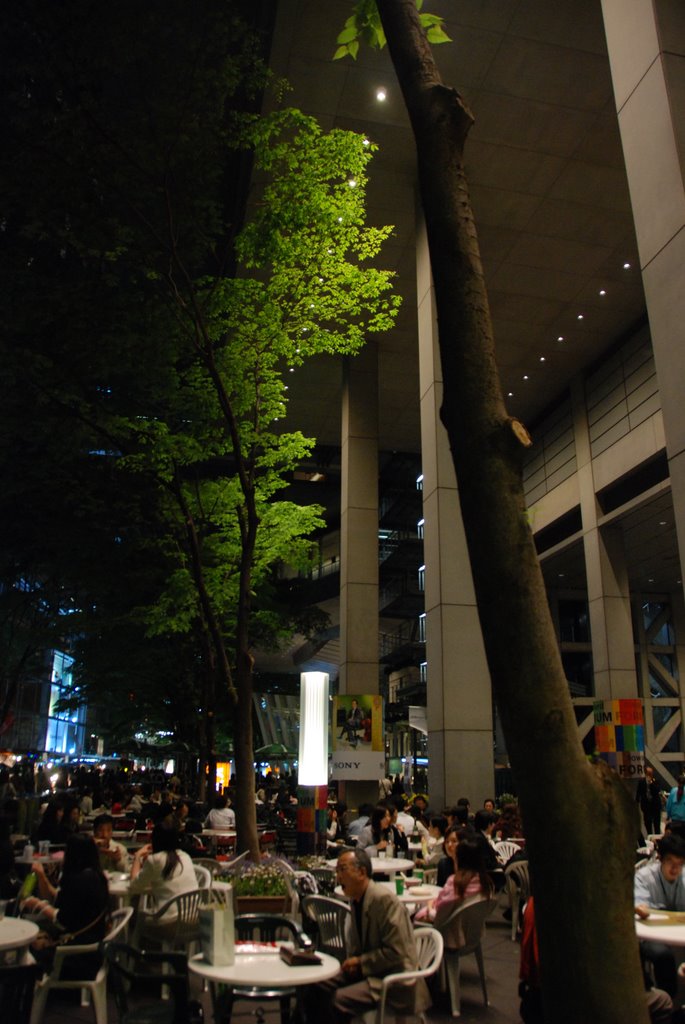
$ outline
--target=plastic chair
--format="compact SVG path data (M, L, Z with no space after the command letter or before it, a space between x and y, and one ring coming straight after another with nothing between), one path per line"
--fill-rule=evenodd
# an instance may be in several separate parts
M433 928L419 928L414 933L417 952L418 968L415 970L392 974L383 978L379 1002L375 1011L370 1011L364 1014L364 1020L371 1024L384 1024L386 1015L387 999L394 984L401 983L405 985L409 981L432 976L439 970L442 961L444 945L443 938L439 931ZM396 1011L390 1006L389 1013L404 1017L406 1011ZM425 1014L420 1012L411 1016L417 1016L425 1023Z
M29 1024L34 994L35 983L40 970L36 963L25 964L0 967L0 1002L5 1020L9 1021L13 1024Z
M450 996L451 1012L453 1017L460 1017L460 959L467 955L474 954L477 962L483 994L484 1004L488 1006L488 1000L482 948L481 944L485 929L485 921L498 904L496 899L484 899L479 895L461 903L454 909L436 917L433 925L442 935L444 943L444 953L443 960Z
M493 844L493 848L501 864L506 864L512 856L520 852L521 847L517 844L509 840L502 840Z
M236 867L244 863L248 859L249 851L247 850L242 853L234 857L230 860L222 865L222 870L225 872L233 872Z
M296 945L305 948L311 946L311 942L296 922L284 915L254 914L238 915L235 919L235 940L274 942L281 940L294 940ZM229 1024L235 1000L244 999L267 1001L279 999L281 1015L281 1024L288 1024L290 1016L290 1000L297 994L294 986L269 988L245 986L236 986L225 990L214 1005L214 1017L217 1024ZM264 1021L262 1010L257 1008L257 1022Z
M63 966L73 956L100 952L123 933L133 913L133 908L127 907L113 911L111 918L111 928L102 943L58 945L55 950L54 962L50 973L36 983L31 1020L31 1024L39 1024L43 1016L49 992L53 989L68 990L81 989L81 1006L88 1006L92 1000L96 1024L107 1024L106 972L106 961L103 961L94 979L60 979Z
M311 873L317 884L319 895L326 896L333 896L336 882L336 875L335 870L326 867L322 868L312 868Z
M302 904L302 913L315 922L318 937L316 944L317 950L331 954L341 962L345 959L346 953L345 932L347 923L350 919L351 908L349 903L317 894L303 897Z
M212 877L212 872L205 866L195 861L193 863L193 867L199 889L208 889L211 887Z
M511 912L511 940L516 941L521 907L526 902L530 894L530 885L528 861L515 861L505 868L505 883L504 892L508 899Z
M195 867L200 866L208 870L212 879L218 877L221 873L224 865L216 859L202 857L193 859L193 866ZM199 884L199 878L198 881L199 888L203 888L203 886Z
M141 951L122 943L109 943L106 949L109 982L121 1024L198 1024L202 1019L202 1011L198 1004L190 1001L187 959L186 954ZM170 995L171 999L163 1002L159 996Z
M199 908L206 900L209 889L198 889L175 896L153 913L146 913L139 917L136 938L139 943L143 943L147 940L160 943L163 952L171 952L199 942ZM175 911L175 916L169 915L169 911Z

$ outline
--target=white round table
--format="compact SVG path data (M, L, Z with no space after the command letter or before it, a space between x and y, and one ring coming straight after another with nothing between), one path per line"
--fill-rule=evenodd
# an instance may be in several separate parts
M411 906L428 903L435 899L441 890L441 886L425 884L412 886L405 886L404 890L402 894L397 894L396 889L395 882L385 881L376 882L376 884L395 894L397 898L402 904ZM342 900L347 899L341 886L336 886L335 891L335 895Z
M313 984L333 977L340 972L340 963L335 957L321 952L317 953L322 964L299 966L290 966L280 959L278 949L280 944L270 945L259 943L248 943L241 949L240 945L236 945L234 964L226 966L212 965L204 961L201 953L189 959L190 970L211 982L260 988L286 987Z
M0 964L5 965L16 963L19 958L19 952L29 946L39 931L38 925L28 920L5 916L0 921Z
M371 857L373 875L380 874L384 874L388 875L391 882L394 882L395 877L398 872L402 872L411 871L415 866L412 860L401 858L389 858ZM336 868L337 863L337 859L326 862L329 867Z
M678 946L685 946L685 914L654 910L656 911L651 911L647 919L636 918L635 924L637 937L641 940L656 942L661 942L667 945Z

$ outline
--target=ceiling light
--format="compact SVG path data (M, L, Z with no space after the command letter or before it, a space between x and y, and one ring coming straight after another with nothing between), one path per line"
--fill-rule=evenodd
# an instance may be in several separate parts
M539 361L541 362L545 362L545 358L547 357L541 356Z
M561 336L561 335L557 337L557 341L559 342L563 342L564 340L564 336Z
M386 90L383 88L379 88L376 92L376 98L378 102L383 102L386 100L387 96Z
M584 314L580 313L577 315L577 319L579 320L583 320L584 318Z
M558 573L558 578L563 578L565 577L565 573Z
M289 370L289 372L293 373L294 371L294 367L290 367Z
M623 269L630 269L631 267L631 266L630 262L624 262L623 267Z
M660 526L664 526L668 524L667 523L666 521L660 521L659 524Z
M604 289L600 289L599 291L599 295L601 296L605 296L606 294L606 290Z
M648 582L650 583L654 583L655 582L654 578L648 578Z
M525 381L529 379L529 376L526 374L524 374L522 379Z
M509 391L511 392L508 392L508 397L513 397L513 392Z

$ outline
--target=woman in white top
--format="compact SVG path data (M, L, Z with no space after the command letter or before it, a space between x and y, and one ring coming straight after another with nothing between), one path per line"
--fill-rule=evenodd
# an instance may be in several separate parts
M225 795L221 795L216 798L214 807L209 813L204 822L204 828L215 830L231 830L235 829L235 812L228 806L228 802Z
M131 894L147 893L149 898L148 911L153 912L162 907L166 902L174 897L198 888L192 861L186 852L179 849L179 838L177 830L159 822L153 829L151 843L144 846L134 854L131 871L131 881L129 890ZM161 925L174 922L177 915L176 908L171 908L160 920Z

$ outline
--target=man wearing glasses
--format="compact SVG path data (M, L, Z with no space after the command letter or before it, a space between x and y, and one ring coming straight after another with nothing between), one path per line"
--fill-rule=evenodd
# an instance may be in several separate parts
M371 860L364 849L343 852L338 859L336 873L338 883L351 903L351 918L347 932L347 957L342 964L340 973L329 981L316 986L307 994L308 1021L328 1019L321 1000L329 1000L332 1019L337 1024L345 1024L352 1018L374 1008L380 997L381 979L387 975L417 969L418 962L412 927L408 914L394 894L373 882ZM419 1013L431 1004L425 980L419 978L414 984L394 986L388 997L388 1004L398 1012L408 1014Z

